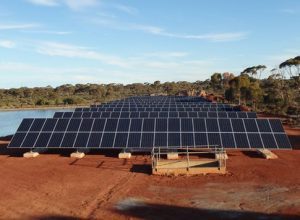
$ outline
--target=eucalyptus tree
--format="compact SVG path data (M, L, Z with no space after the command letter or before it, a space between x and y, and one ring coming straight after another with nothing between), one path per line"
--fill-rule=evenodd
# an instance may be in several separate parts
M267 68L265 65L259 65L255 66L249 67L245 69L240 73L243 74L248 74L253 77L257 79L260 79L261 77L262 72Z

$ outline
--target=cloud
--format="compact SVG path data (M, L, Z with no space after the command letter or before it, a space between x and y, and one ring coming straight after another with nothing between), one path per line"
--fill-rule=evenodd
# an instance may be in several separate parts
M55 6L59 5L59 2L56 0L26 0L29 2L33 4L45 6Z
M23 30L22 32L26 33L30 33L45 34L60 35L68 35L73 33L69 31L59 31L43 30Z
M182 34L169 32L160 27L144 25L140 25L132 24L134 25L129 25L128 28L134 30L140 30L150 34L168 37L184 39L185 39L206 40L216 42L234 41L241 40L247 37L248 33L249 32L230 32L220 33L202 34L196 35L186 34Z
M112 6L118 10L131 15L134 15L138 13L138 9L127 5L120 4L116 4Z
M16 46L15 42L8 40L0 40L0 47L9 48L10 49L15 47Z
M96 5L99 3L98 0L26 0L29 2L36 5L45 6L49 7L65 5L71 9L74 10L80 10L86 7L91 7Z
M237 41L245 39L249 34L249 32L242 31L234 32L213 33L201 34L188 34L176 33L170 32L161 27L150 25L146 25L131 23L119 22L118 20L114 19L92 18L94 19L90 19L90 21L96 24L104 26L108 28L116 29L118 30L137 31L141 31L149 34L166 37L173 38L184 39L201 40L205 40L213 42L222 42Z
M180 58L185 57L189 54L185 52L173 51L174 52L170 51L172 52L155 52L142 54L146 57L150 57L163 58L163 59L168 58Z
M113 56L105 54L90 50L87 48L79 46L77 46L69 44L65 44L54 42L43 42L38 46L37 51L37 52L41 54L53 56L57 56L73 58L82 58L86 59L97 60L102 62L106 64L119 66L122 67L126 67L128 66L126 62L122 59L116 56Z
M73 10L79 10L83 8L88 7L96 6L98 3L98 1L96 0L64 0L65 4L70 8Z
M0 24L0 30L16 30L29 29L34 28L39 26L38 24L30 23L26 24Z
M287 14L294 15L292 14L296 14L299 12L295 9L287 8L286 9L282 9L281 12Z

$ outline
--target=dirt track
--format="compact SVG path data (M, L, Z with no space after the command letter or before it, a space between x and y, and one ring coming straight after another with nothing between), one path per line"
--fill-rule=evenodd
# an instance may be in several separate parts
M267 219L300 219L300 150L274 151L280 158L272 161L263 159L254 151L243 152L239 151L229 151L228 174L223 176L213 175L186 177L162 177L150 175L150 159L148 155L135 156L129 160L120 160L113 154L97 154L91 153L81 160L70 159L67 151L60 155L55 152L48 152L33 159L24 159L21 154L5 150L6 141L2 141L0 153L0 171L1 175L0 186L0 219L71 219L75 218L90 219L219 219L256 219L260 217ZM300 146L298 130L287 130L295 147Z

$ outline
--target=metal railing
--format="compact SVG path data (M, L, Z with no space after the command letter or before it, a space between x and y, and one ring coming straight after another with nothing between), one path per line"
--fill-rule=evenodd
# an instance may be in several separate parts
M219 162L218 163L219 167L217 168L221 169L222 167L226 167L226 157L225 159L226 152L224 148L220 146L216 145L208 147L206 146L187 147L173 148L155 147L153 148L151 153L152 165L153 168L156 168L160 160L165 160L167 159L162 159L164 155L165 156L166 156L171 153L176 153L179 155L185 155L186 161L186 165L187 163L186 169L189 170L191 166L190 165L191 160L189 155L209 154L207 153L212 154L219 155L219 157L214 159ZM167 168L170 169L177 169L175 168Z

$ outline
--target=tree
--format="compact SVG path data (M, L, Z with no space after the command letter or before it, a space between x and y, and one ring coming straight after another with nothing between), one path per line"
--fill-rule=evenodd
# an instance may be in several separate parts
M211 84L214 90L217 90L222 89L222 77L221 73L214 73L211 77Z
M242 71L241 73L242 75L244 74L248 74L253 77L257 79L261 79L261 75L262 73L266 68L266 66L264 65L259 65L255 66L249 67Z

